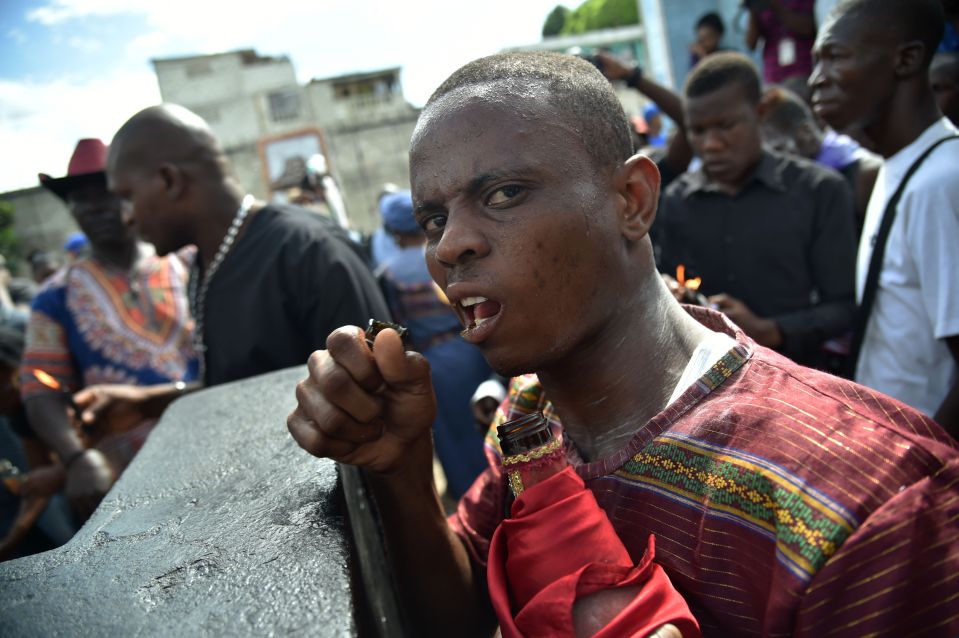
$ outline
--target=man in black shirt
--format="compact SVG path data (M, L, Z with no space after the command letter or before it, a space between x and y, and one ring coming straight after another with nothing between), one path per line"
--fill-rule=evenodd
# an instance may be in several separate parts
M682 175L667 189L659 217L662 271L671 275L682 264L690 275L702 277L702 290L718 308L761 344L778 350L802 364L814 364L823 341L843 333L850 327L854 311L853 288L855 246L851 192L839 174L803 160L763 151L760 136L760 82L752 62L740 54L720 53L705 59L690 75L685 88L684 111L689 142L702 161L701 169Z
M109 188L124 200L124 212L162 255L193 244L197 247L196 262L191 273L190 302L196 324L196 344L205 369L202 379L209 386L304 363L313 351L324 346L327 334L343 324L365 324L370 318L389 319L388 310L373 276L341 229L326 218L295 207L264 205L245 194L211 130L202 119L181 106L163 105L142 110L126 122L114 137L108 161ZM137 393L125 387L100 386L75 398L92 420L101 409L112 408L120 398L126 403L163 405L184 388L150 387Z

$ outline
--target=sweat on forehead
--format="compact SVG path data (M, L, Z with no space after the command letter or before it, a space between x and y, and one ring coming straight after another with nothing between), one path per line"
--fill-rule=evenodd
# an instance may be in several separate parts
M595 67L578 57L548 52L519 52L493 55L469 63L452 74L432 95L424 110L417 130L427 127L432 117L467 100L474 102L478 100L509 106L515 104L519 113L523 103L543 99L579 134L593 159L600 166L614 166L623 162L633 154L632 140L624 111L609 83Z

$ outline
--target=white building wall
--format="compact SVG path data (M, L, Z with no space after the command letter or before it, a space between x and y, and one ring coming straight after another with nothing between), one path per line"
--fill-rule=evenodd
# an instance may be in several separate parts
M44 188L37 186L32 188L24 189L0 194L0 200L10 202L14 208L14 232L18 240L20 253L23 258L34 250L41 250L50 252L62 258L64 253L62 247L67 237L78 229L73 217L60 199Z
M408 188L408 144L419 112L406 102L398 86L399 79L395 70L382 71L384 76L393 79L396 90L337 99L334 86L344 78L314 81L304 86L298 86L292 62L285 58L258 58L250 62L251 53L233 52L209 56L153 61L163 99L190 108L210 124L231 162L238 178L248 191L261 198L270 198L269 186L264 176L257 141L313 127L324 132L331 167L339 183L353 227L368 232L380 224L375 201L383 184L388 181ZM270 99L275 93L282 103L282 93L297 97L298 108L293 116L277 119Z

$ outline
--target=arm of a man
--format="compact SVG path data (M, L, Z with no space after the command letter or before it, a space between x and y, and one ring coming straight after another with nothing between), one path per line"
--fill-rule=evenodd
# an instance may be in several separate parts
M837 175L830 175L828 179L821 179L816 186L816 202L811 241L808 251L808 263L813 283L820 297L817 304L801 311L773 317L782 334L781 352L792 358L800 358L816 351L827 339L842 335L851 327L855 311L854 287L855 271L855 231L853 221L853 205L850 187Z
M107 432L126 431L146 419L159 419L171 402L185 394L203 388L199 382L194 381L189 383L175 382L145 386L140 386L121 384L100 384L88 386L74 395L74 402L81 413L79 417L85 426L103 426Z
M674 91L653 81L644 74L640 72L638 82L629 84L652 101L671 119L679 126L683 128L683 114L681 97ZM618 58L608 53L600 51L596 55L601 72L611 81L624 81L631 82L634 77L636 66L625 63Z
M72 508L84 520L92 513L116 480L116 476L106 457L98 450L86 447L69 420L62 397L56 394L48 393L33 396L26 400L25 407L28 418L37 436L55 452L66 469L66 479L65 492Z
M54 289L47 289L37 296L34 302L28 327L20 378L22 395L28 419L34 432L56 454L67 469L66 494L73 508L82 516L88 516L113 484L115 477L107 459L96 449L87 450L84 442L70 420L63 395L41 384L34 372L39 370L54 377L64 387L76 386L78 374L73 364L63 326L57 319L62 309L60 293Z
M924 166L930 168L931 174L918 173L914 179L924 179L917 189L908 189L899 206L904 232L904 240L920 291L924 313L932 330L932 337L945 343L954 361L959 367L959 296L956 292L959 269L959 189L953 175L953 166L948 158L942 160L938 154L953 150L959 143L951 140L934 153ZM954 378L951 386L934 417L953 437L959 437L959 379Z
M432 452L424 442L422 451L423 461L407 472L386 476L368 473L368 480L375 499L385 535L387 550L393 564L400 594L412 616L414 627L431 628L435 635L492 636L496 623L485 586L485 575L476 571L463 541L453 531L447 521L433 483L430 459ZM428 560L429 568L424 569L424 560Z
M755 9L749 10L748 24L745 36L745 44L750 51L754 51L762 35L761 26Z
M770 0L770 7L776 14L779 21L783 27L794 34L802 37L811 38L816 35L816 27L814 11L814 1L808 0L797 8L793 9L786 7L782 0Z
M388 552L399 586L399 593L414 625L416 635L490 636L493 626L491 606L485 603L464 544L449 528L433 485L431 427L436 411L428 363L420 353L405 352L397 334L389 329L378 335L372 351L366 346L361 329L349 326L335 331L326 342L328 350L314 353L309 360L309 377L297 386L298 407L288 418L288 428L298 444L310 453L363 468L378 508Z
M598 52L597 55L602 73L611 81L625 81L656 104L680 129L669 141L666 156L661 161L667 170L662 171L664 178L661 188L665 188L672 179L685 171L691 161L693 154L686 137L682 98L674 91L653 81L644 74L639 67L626 64L614 56L604 52Z
M460 503L458 515L464 537L474 538L481 547L470 550L445 517L432 480L432 444L429 430L436 411L428 363L419 353L405 352L396 333L389 329L378 335L371 353L358 328L348 327L336 331L327 342L329 350L312 354L309 363L309 377L297 386L298 406L288 419L288 428L299 445L312 454L363 468L374 498L402 600L418 635L492 636L496 621L487 593L483 552L501 515L503 485L490 467ZM630 601L616 592L585 599L573 619L590 636ZM675 627L662 627L656 636L676 636ZM470 500L475 507L470 515Z
M953 451L951 459L933 473L905 486L863 522L818 572L807 588L797 614L793 635L799 638L831 635L846 636L888 635L959 636L959 598L954 594L959 588L959 528L955 523L959 513L959 464Z

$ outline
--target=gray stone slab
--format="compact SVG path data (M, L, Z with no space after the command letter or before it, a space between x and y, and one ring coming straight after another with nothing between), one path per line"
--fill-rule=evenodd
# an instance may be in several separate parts
M295 404L294 385L306 369L296 368L213 388L180 399L170 407L142 450L81 531L65 547L0 565L0 632L5 636L265 636L280 635L347 636L356 635L356 604L351 579L349 531L334 463L313 458L298 448L286 430L285 418Z

